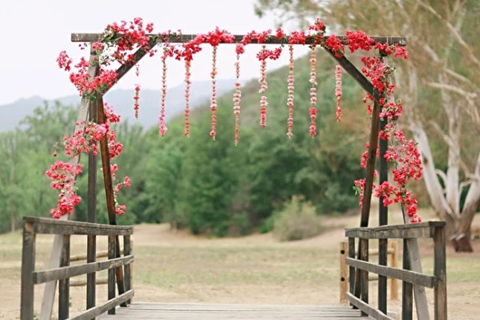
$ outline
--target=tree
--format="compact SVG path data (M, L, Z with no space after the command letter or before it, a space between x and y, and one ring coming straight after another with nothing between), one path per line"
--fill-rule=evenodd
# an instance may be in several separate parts
M417 143L423 159L424 181L432 207L447 224L447 231L456 251L472 251L470 240L471 225L480 201L480 143L470 135L480 130L479 104L480 86L480 60L476 54L480 48L476 33L480 26L480 2L473 0L439 1L431 0L403 0L387 1L375 0L361 1L349 0L337 1L315 0L257 0L256 10L259 15L272 12L282 21L294 20L301 21L323 14L330 25L339 30L350 28L362 29L370 34L402 35L407 37L410 59L399 68L395 79L399 87L398 91L406 107L407 125Z

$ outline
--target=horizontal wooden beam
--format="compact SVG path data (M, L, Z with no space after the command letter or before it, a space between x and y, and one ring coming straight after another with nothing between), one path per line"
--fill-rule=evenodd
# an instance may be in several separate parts
M102 305L91 308L80 314L66 320L88 320L93 319L98 316L104 313L108 310L113 308L133 298L134 296L134 290L132 289L122 294L115 298L108 301Z
M71 42L96 42L102 40L103 34L101 33L71 33ZM387 43L391 45L396 44L400 46L407 46L407 41L405 37L391 36L393 37L377 36L373 36L375 43ZM168 36L168 43L184 43L189 41L193 39L198 35L194 34L183 34L181 35L172 35ZM262 43L271 44L285 44L289 42L284 39L280 40L274 36L270 36ZM164 36L156 34L148 34L149 37L158 38L158 43L162 43L165 38ZM234 42L237 43L241 42L245 35L234 35ZM316 38L314 37L306 37L306 44L311 44L315 42ZM341 40L343 44L348 45L347 41L345 36L336 36ZM256 40L252 40L252 43L257 43Z
M88 285L86 280L70 280L70 284L69 282L70 287L80 287ZM95 284L98 285L104 285L108 283L108 279L106 278L97 278Z
M75 221L59 220L49 218L29 217L24 217L24 221L32 224L33 228L33 233L38 234L76 235L114 235L112 236L121 235L133 235L133 226L114 226L110 225Z
M380 275L390 278L394 278L417 285L423 286L424 287L433 288L436 282L435 277L426 275L416 272L408 270L399 269L375 264L364 261L354 259L350 258L346 258L347 265L363 270Z
M366 227L360 228L350 228L345 230L345 237L369 239L390 239L397 238L401 239L418 238L433 238L434 236L435 229L446 226L444 221L430 221L420 223L400 225L390 225L370 228Z
M70 262L80 261L87 260L87 254L82 254L80 255L75 255L70 257ZM106 250L104 251L100 251L96 253L96 258L101 258L108 257L108 251ZM123 254L124 250L122 248L120 251L120 254Z
M386 315L382 312L378 310L373 308L369 305L353 295L349 292L347 292L347 298L352 305L353 305L375 319L382 320L394 320L393 318Z
M33 274L33 283L38 284L53 281L66 279L72 277L81 275L100 271L109 269L121 266L128 264L134 260L134 255L130 255L121 258L117 258L109 260L88 263L80 265L64 267L43 271L35 272Z

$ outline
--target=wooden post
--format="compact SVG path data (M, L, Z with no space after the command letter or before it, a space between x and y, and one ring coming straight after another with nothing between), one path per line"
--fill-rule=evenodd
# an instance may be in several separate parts
M115 298L115 269L111 268L112 269L108 269L108 300L111 300ZM108 236L108 259L113 259L116 257L115 250L115 237L113 236ZM110 315L114 315L115 313L115 308L113 308L108 310L108 314Z
M33 273L35 270L35 248L36 236L33 232L33 223L24 222L23 233L22 259L21 274L21 301L20 320L32 320L34 313L34 292Z
M40 320L48 320L51 318L55 296L57 281L53 281L45 284L44 292L41 307ZM60 263L60 257L63 246L63 235L55 235L52 247L49 265L49 269L54 269L59 267ZM85 129L85 122L88 118L89 104L89 99L85 98L82 98L80 105L74 132ZM95 63L91 63L88 69L88 73L89 79L94 79L98 71ZM69 164L75 165L79 163L80 159L80 154L70 159ZM95 53L91 48L89 61L95 60ZM64 220L69 219L69 215L64 215L59 219Z
M343 304L347 302L347 297L346 293L348 289L348 281L347 283L348 276L346 260L347 252L348 252L347 243L345 242L341 242L340 245L340 257L339 261L340 273L340 303L344 303Z
M355 281L356 271L354 267L353 266L349 266L349 292L353 294L354 293L355 285ZM355 257L355 238L348 238L348 257L354 259Z
M392 240L390 243L390 246L392 250L391 259L391 267L396 268L397 268L398 256L398 244L396 240ZM391 278L390 295L391 300L398 300L398 280L395 278Z
M361 291L361 300L367 304L368 304L369 300L369 287L368 272L364 270L362 270L360 274L361 280L361 287L360 285ZM368 239L365 239L364 245L360 247L362 248L361 255L362 259L360 259L368 262L369 258L369 243ZM367 314L362 311L362 316L367 316Z
M125 282L125 290L128 291L132 289L131 282L132 275L131 272L131 263L124 266ZM126 235L125 237L124 235L124 256L132 255L131 254L131 237L130 235ZM131 304L131 300L127 300L127 304Z
M385 158L385 155L388 150L388 140L379 139L379 184L388 181L388 164ZM387 315L387 277L379 275L378 280L378 309ZM388 260L388 239L378 239L379 250L378 263L383 266L387 266ZM388 207L384 206L383 201L384 197L382 195L379 200L379 226L386 225L388 224ZM384 117L380 122L380 130L384 130L388 120Z
M70 279L68 278L59 281L59 285L58 310L59 315L58 316L59 320L64 320L69 318L69 303L70 305L69 297L70 299L69 290L69 283ZM65 267L69 266L70 262L70 235L64 235L62 254L61 255L60 267Z
M436 227L434 235L434 275L436 279L434 290L434 314L435 320L447 320L447 296L446 273L446 259L445 236L445 227Z
M404 281L402 283L402 320L412 320L413 316L413 288L412 284ZM410 270L410 257L408 245L408 241L406 238L403 242L403 269Z

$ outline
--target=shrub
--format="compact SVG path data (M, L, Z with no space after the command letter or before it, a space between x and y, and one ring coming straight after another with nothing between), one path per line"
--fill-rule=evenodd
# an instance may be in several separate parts
M303 203L298 200L294 199L278 214L275 217L273 228L274 235L281 241L291 241L304 239L314 237L320 233L320 226L319 219L316 214L313 206L307 203Z

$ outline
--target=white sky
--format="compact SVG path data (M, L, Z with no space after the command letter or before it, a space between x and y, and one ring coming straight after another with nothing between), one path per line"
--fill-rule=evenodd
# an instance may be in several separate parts
M7 1L3 0L0 9L0 30L2 30L0 57L0 104L10 103L20 98L26 98L37 95L47 99L52 99L71 94L76 94L76 90L68 79L68 74L58 68L56 61L59 51L66 50L72 56L77 58L88 53L78 49L78 44L70 43L70 33L75 32L101 32L108 23L124 20L131 21L135 17L142 17L145 23L154 22L154 32L181 29L183 33L206 33L217 26L236 34L243 34L252 30L262 31L270 28L274 29L274 22L271 16L260 19L255 16L253 8L254 0L159 0L155 1L139 0L134 1L116 0L84 0L80 1L42 0L23 0ZM153 58L146 57L142 60L140 80L136 78L133 71L117 84L115 88L133 88L134 83L140 83L142 88L160 89L161 72L159 54ZM211 66L211 50L208 44L194 59L192 66L192 80L208 80ZM218 78L234 78L234 47L226 44L218 51ZM242 79L248 79L259 76L258 62L254 56L260 47L252 45L246 48L246 53L242 58ZM169 65L168 86L179 85L183 79L183 64L171 58ZM269 62L269 70L288 63L287 52L285 49L279 61ZM296 57L307 52L298 47Z

